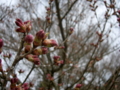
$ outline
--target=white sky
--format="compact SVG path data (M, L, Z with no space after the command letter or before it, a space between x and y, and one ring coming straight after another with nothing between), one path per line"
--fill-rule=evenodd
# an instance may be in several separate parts
M17 1L19 0L0 0L0 5L3 4L9 5L8 6L17 4Z

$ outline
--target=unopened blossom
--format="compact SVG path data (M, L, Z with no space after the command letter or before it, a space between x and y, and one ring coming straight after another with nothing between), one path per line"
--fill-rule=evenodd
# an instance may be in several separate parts
M25 53L27 53L31 50L32 46L30 45L25 45L25 50L24 48Z
M74 28L72 26L69 31L70 36L74 31Z
M24 23L26 26L26 32L30 32L31 28L32 28L31 21L27 20L29 21L25 21Z
M33 42L34 38L34 36L30 34L28 35L26 35L24 40L25 40L26 43L31 44Z
M24 83L22 86L23 89L25 90L29 90L30 88L28 83Z
M118 18L117 21L120 22L120 18Z
M0 58L0 72L4 71L3 70L2 65L2 60Z
M45 54L49 51L48 50L46 47L41 47L43 48L38 48L33 50L33 54L36 55L40 55Z
M18 78L15 77L15 78L10 79L11 84L14 84L18 82L19 81Z
M60 56L56 56L52 57L56 60L56 59L59 60L60 58Z
M18 32L20 32L25 33L26 31L26 24L25 26L24 21L23 23L21 19L16 19L15 24L16 22L17 27L18 26L20 27L15 30Z
M81 88L82 84L78 84L74 87L77 88Z
M32 62L37 65L41 64L40 63L40 60L38 56L36 55L35 55L30 54L26 56L26 59L31 62Z
M55 40L51 39L45 39L42 44L44 46L49 47L58 46L57 42Z
M0 54L2 52L3 42L2 38L1 40L0 38Z
M45 34L44 30L41 30L36 33L36 37L39 39L44 39L45 35Z

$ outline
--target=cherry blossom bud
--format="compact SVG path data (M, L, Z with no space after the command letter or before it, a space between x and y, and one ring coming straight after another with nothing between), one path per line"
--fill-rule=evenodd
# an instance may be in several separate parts
M33 50L33 54L35 55L39 55L46 54L48 51L48 49L44 47L40 48L38 48Z
M0 58L0 72L2 72L3 71L2 66L2 60Z
M117 21L120 22L120 18L118 18Z
M25 33L26 31L20 28L17 28L16 31L17 32Z
M25 21L24 23L26 26L26 32L29 32L31 29L32 28L31 21Z
M25 53L27 53L31 50L32 46L30 45L25 45L25 51L24 49Z
M37 65L41 64L40 63L40 60L38 56L36 55L35 55L30 54L26 56L26 59L31 62L32 62Z
M41 30L36 33L36 37L39 39L44 39L45 35L45 34L44 30Z
M120 14L120 10L116 11Z
M60 56L55 56L53 57L55 60L59 60L60 58Z
M10 79L11 84L17 83L19 81L18 78L15 77L15 78Z
M33 46L34 48L41 45L42 40L39 40L36 36L33 43Z
M69 33L71 35L73 33L74 29L75 28L71 27Z
M49 47L58 46L57 42L54 40L50 39L46 39L43 41L43 45Z
M23 89L25 90L29 90L29 88L30 88L28 83L24 83L22 86Z
M15 23L17 23L15 24L20 27L24 24L23 23L21 19L16 19Z
M81 88L82 84L77 84L75 88Z
M1 40L0 38L0 54L2 52L3 42L2 38Z
M30 34L25 37L25 42L29 43L29 44L33 42L34 38L33 35Z
M3 44L3 40L1 38L0 40L0 48L2 48Z

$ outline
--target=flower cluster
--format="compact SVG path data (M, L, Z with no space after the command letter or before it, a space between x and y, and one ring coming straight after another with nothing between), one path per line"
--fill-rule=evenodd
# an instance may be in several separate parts
M44 30L39 30L36 34L35 36L34 36L30 34L28 34L31 29L31 21L26 21L24 22L20 19L16 19L15 24L16 22L16 25L20 28L18 28L15 30L19 33L25 33L24 42L24 51L22 52L27 53L31 53L29 54L25 57L28 61L32 62L37 65L41 64L40 63L39 55L46 54L48 53L48 48L51 47L58 46L57 42L55 40L51 39L46 39L48 35L48 33L45 33Z

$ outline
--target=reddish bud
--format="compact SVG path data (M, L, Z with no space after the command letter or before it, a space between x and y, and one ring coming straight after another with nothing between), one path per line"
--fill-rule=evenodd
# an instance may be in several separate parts
M0 40L0 48L2 48L3 44L3 40L1 38Z
M2 38L1 40L0 38L0 54L2 52L3 42Z
M26 26L26 32L29 32L31 29L32 28L31 21L25 21L24 23Z
M23 23L21 19L16 19L15 23L17 23L15 24L20 27L24 24Z
M50 11L50 8L46 8L47 11Z
M120 14L120 10L116 11Z
M25 90L29 90L29 88L30 88L28 83L24 83L22 86L23 89Z
M120 22L120 18L118 18L117 21Z
M25 42L30 43L32 43L34 39L33 35L30 34L25 37Z
M41 30L36 33L36 37L39 39L44 39L45 35L45 34L44 30Z
M72 28L71 26L69 33L70 34L72 34L74 30L73 26Z
M41 48L35 49L33 51L34 56L35 55L39 55L46 54L48 51L48 49L44 47Z
M43 41L43 45L49 47L58 46L58 45L55 40L50 39L46 39Z
M14 77L16 78L13 78L10 80L11 84L17 83L19 81L18 78Z
M32 62L37 65L41 64L40 63L40 60L38 56L36 55L35 55L30 54L26 56L26 59L31 62Z
M77 84L75 88L81 88L82 84Z
M28 53L31 49L31 45L25 45L25 53Z
M25 32L23 29L19 28L18 29L17 27L16 32L26 33Z
M53 57L55 60L59 60L60 58L60 56L55 56Z
M0 58L0 72L2 72L3 71L2 66L2 60Z

